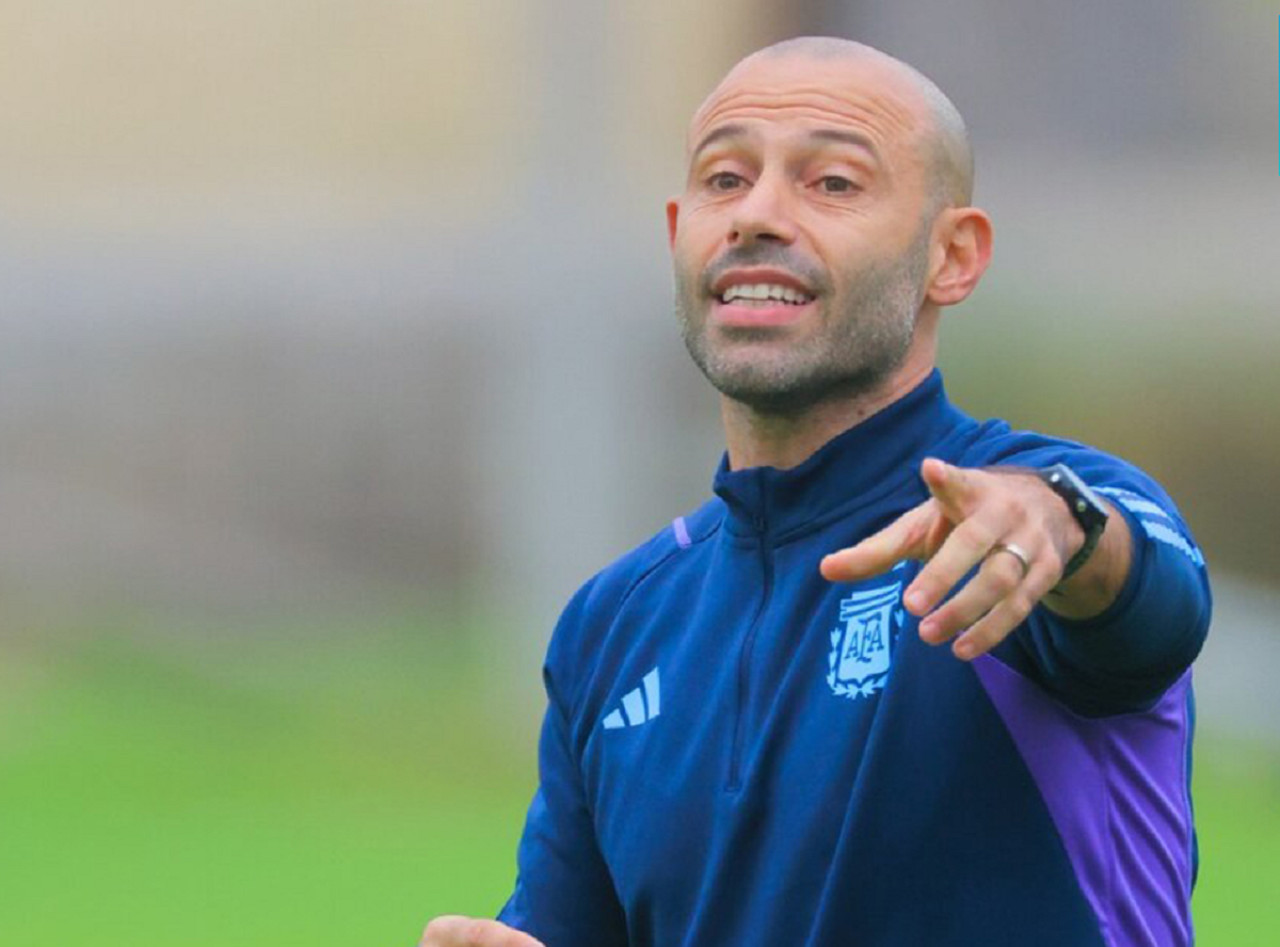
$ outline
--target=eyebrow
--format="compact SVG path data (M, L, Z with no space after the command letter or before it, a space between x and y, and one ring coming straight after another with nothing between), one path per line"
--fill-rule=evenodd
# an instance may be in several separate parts
M851 145L867 152L875 159L879 161L879 153L871 139L859 132L839 129L817 129L808 133L807 137L813 141L828 143L837 143ZM696 159L701 152L711 145L721 140L747 135L749 131L746 126L739 124L728 124L714 129L701 139L690 155L690 160Z
M700 142L692 150L690 154L690 160L694 159L705 149L716 142L727 138L738 137L747 134L747 128L740 124L730 124L716 128L702 138Z
M809 134L809 139L825 142L841 143L852 145L868 152L875 158L879 159L879 153L871 139L859 132L835 129L818 129Z

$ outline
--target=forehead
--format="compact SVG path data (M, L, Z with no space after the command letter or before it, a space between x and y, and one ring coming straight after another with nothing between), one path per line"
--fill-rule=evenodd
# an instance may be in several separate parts
M928 123L924 98L892 65L869 59L818 60L806 57L753 57L736 66L701 106L690 124L687 146L690 152L701 139L722 125L745 123L762 130L769 127L844 130L857 132L870 139L881 153L892 154L913 147L927 131Z

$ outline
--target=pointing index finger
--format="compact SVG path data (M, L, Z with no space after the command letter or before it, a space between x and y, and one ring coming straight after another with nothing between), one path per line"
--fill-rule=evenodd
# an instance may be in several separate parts
M966 517L973 502L977 485L974 482L974 472L948 464L936 458L926 458L921 465L921 477L933 497L940 503L950 519L954 522L958 522Z

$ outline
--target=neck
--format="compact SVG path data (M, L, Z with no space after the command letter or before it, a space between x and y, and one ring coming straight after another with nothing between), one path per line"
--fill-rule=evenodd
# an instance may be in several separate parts
M721 405L730 469L735 470L761 466L788 469L801 464L832 439L901 398L921 383L934 368L933 359L908 359L907 363L876 389L857 395L818 403L795 414L783 415L761 413L740 402L722 397Z

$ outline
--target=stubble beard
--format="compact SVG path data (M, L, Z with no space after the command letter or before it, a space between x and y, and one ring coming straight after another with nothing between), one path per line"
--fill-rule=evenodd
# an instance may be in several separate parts
M905 253L891 261L869 264L851 282L843 300L826 294L819 297L818 328L799 342L784 343L769 329L721 329L717 340L712 340L706 320L711 305L697 277L676 266L675 310L687 351L703 374L720 393L764 416L794 417L824 403L856 398L876 392L904 363L913 337L927 264L927 241L918 239ZM781 262L773 251L770 259L752 262Z

